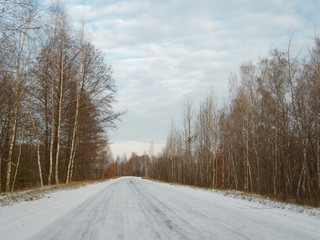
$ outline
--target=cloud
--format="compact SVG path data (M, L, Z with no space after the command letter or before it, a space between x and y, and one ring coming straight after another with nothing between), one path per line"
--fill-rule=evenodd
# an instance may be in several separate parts
M236 1L230 0L221 1L217 0L151 0L145 1L141 0L95 1L65 0L66 6L75 22L79 22L83 16L92 34L92 39L96 46L105 52L106 60L112 64L114 71L114 77L119 88L117 109L123 110L128 108L128 114L123 119L118 132L111 134L111 138L117 141L134 141L149 142L153 139L164 142L172 119L178 119L183 101L188 97L199 99L208 93L208 89L213 88L218 97L226 96L228 85L228 79L231 72L237 72L241 63L251 60L256 61L262 56L266 56L270 48L278 46L284 47L288 39L288 32L295 32L294 40L298 48L308 45L311 41L315 23L320 23L317 10L320 9L320 2L312 0L273 0L265 1L243 0Z
M139 155L145 154L157 156L162 150L165 144L161 143L144 142L134 141L117 141L112 143L111 144L112 152L114 159L118 156L123 157L123 154L125 154L127 158L130 158L132 152L134 152ZM153 151L151 154L151 146L153 146Z

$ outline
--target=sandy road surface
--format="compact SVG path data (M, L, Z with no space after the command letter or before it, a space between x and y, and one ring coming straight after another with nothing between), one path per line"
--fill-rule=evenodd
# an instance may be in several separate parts
M311 216L281 209L274 208L244 200L230 198L210 191L199 190L187 187L177 186L131 177L125 177L117 180L100 191L78 206L69 211L35 235L32 239L50 240L85 239L131 239L187 239L308 239L320 239L320 219Z

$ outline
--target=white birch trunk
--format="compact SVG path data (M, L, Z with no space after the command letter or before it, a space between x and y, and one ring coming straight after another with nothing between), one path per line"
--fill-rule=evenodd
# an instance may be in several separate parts
M48 185L50 185L52 180L53 164L53 151L54 139L55 121L54 104L55 106L54 96L55 74L54 76L55 70L54 72L55 66L55 55L56 41L57 29L59 9L59 3L57 0L56 10L55 21L54 32L53 41L53 45L51 59L52 76L51 77L51 124L50 143L49 163L48 183Z
M14 54L12 54L12 59L16 64L16 80L15 84L14 109L13 123L11 135L11 139L8 156L7 171L6 180L5 191L8 192L10 187L11 166L12 162L13 149L15 141L17 124L18 110L20 103L21 100L18 95L19 93L19 86L21 79L20 80L21 62L22 52L23 50L25 38L25 33L23 33L22 25L21 25L19 30L18 49L18 55L16 60ZM19 9L21 16L20 14L21 20L21 24L24 20L24 7L22 4L22 9Z
M52 178L53 160L53 153L54 135L55 122L54 105L54 72L52 73L51 92L51 126L50 143L50 147L49 164L49 168L48 181L48 185L52 184L51 183ZM51 67L54 68L54 65Z
M77 90L76 107L75 117L73 130L71 146L69 162L67 172L67 176L66 183L68 183L72 181L71 176L71 171L74 171L73 170L73 164L75 156L75 145L76 135L78 124L78 119L80 103L81 92L80 87L81 87L82 73L82 63L83 47L84 27L84 25L82 25L82 31L80 39L80 53L79 66L79 70L77 86Z
M64 78L63 73L64 75L64 34L63 37L61 51L61 56L60 75L60 83L58 109L57 129L57 147L56 151L55 168L55 181L58 185L59 181L58 175L59 169L58 170L59 165L59 161L60 145L60 136L61 118L61 114L62 102L63 94Z
M15 191L14 190L16 179L17 175L20 162L22 149L22 142L19 147L19 151L18 158L15 171L14 177L12 185L11 192ZM22 139L24 138L25 129L25 125L22 130L21 140Z
M11 136L11 140L9 150L7 166L7 171L6 180L5 191L8 192L10 187L10 180L11 170L12 158L13 150L16 134L17 121L18 107L18 103L16 103L14 109L14 118L12 130Z
M70 183L72 180L73 175L74 163L74 157L73 160L71 164L71 167L69 179Z
M54 108L54 80L52 76L51 97L51 105L52 103L51 110L51 116L52 120L51 125L50 145L50 149L49 164L48 184L49 186L51 183L52 178L53 160L53 152L54 134L55 122L54 117L55 119Z
M32 124L33 130L36 138L37 146L37 160L39 175L40 182L40 186L43 186L42 167L41 169L40 149L40 142L39 138L35 125L33 117L30 106L30 104L27 97L27 105L29 109L30 117Z

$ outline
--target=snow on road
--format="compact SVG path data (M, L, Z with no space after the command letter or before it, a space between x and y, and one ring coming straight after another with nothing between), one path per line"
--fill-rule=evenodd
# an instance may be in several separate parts
M182 186L178 186L131 177L125 177L105 182L88 186L77 190L54 193L50 199L42 199L32 202L19 203L13 206L0 208L0 239L15 239L57 240L78 239L122 239L138 240L149 239L242 239L320 239L320 219L310 215L264 205L259 203L240 199L231 198L212 191L208 191Z

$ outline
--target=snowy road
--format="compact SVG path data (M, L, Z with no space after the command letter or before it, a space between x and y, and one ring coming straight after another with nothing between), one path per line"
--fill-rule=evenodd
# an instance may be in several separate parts
M178 186L130 177L124 177L111 182L79 205L74 207L46 226L30 239L44 240L89 239L95 240L100 239L142 239L198 239L310 239L320 239L320 222L319 218L283 209L274 208L254 202L232 198L210 191L201 190L188 187Z

